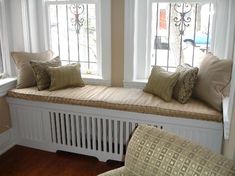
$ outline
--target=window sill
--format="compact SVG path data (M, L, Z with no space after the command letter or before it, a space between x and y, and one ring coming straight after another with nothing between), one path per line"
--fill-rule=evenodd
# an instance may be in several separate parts
M85 82L85 83L95 85L101 85L110 86L111 84L110 80L106 80L101 77L102 76L93 75L83 74L82 77Z
M5 79L0 79L0 97L5 96L10 89L15 88L16 84L16 80L18 79L15 78L3 78Z
M145 86L148 80L146 79L137 79L139 80L127 81L123 81L123 83L124 87L129 88L138 88L143 89Z
M229 97L227 97L223 99L223 114L224 130L224 139L229 139L230 125L230 120L228 112L229 102Z

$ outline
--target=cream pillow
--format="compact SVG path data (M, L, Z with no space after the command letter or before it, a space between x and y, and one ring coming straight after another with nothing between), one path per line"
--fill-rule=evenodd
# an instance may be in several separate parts
M51 82L49 89L51 91L60 89L73 86L77 87L81 87L85 86L84 82L81 77L80 66L80 64L73 64L64 66L58 67L49 67L48 70L50 76Z
M53 54L52 51L44 51L46 52L36 53L18 52L11 52L11 55L16 65L17 71L18 71L17 86L15 87L20 88L25 88L29 87L36 86L36 81L34 75L33 70L30 64L30 61L47 61L51 59L52 59Z
M199 69L197 83L196 81L194 92L194 96L202 100L217 110L220 111L222 110L222 101L224 88L225 90L229 84L231 79L232 65L232 60L221 60L217 57L210 53L205 56L205 57L201 64Z
M177 73L171 73L166 71L160 67L156 66L155 65L152 69L151 74L149 78L145 88L144 87L144 91L155 95L158 96L164 100L169 102L170 101L171 101L173 89L177 81L180 74L176 72Z

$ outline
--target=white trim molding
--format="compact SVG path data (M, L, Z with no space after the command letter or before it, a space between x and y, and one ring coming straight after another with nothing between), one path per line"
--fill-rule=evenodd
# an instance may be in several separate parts
M101 41L101 62L102 78L109 81L109 84L111 84L111 54L112 56L111 50L112 46L111 48L111 0L101 0L101 4L100 2L101 8L101 26L100 24L101 30Z
M5 0L0 0L0 34L2 51L2 55L4 68L4 72L8 75L13 76L15 74L14 70L12 66L13 65L11 60L10 57L9 42L9 38L8 40L9 35L7 19L10 20L7 17L7 13L6 7Z
M229 110L228 112L229 104L230 101L228 100L231 98L227 97L223 99L223 114L224 130L224 137L225 141L227 139L229 139L230 126L230 122L231 120L229 116Z
M0 155L1 155L14 146L15 144L12 137L12 129L10 129L0 134Z
M0 97L5 96L7 93L7 91L16 87L16 78L3 78L5 79L0 79Z
M125 27L124 47L124 86L126 82L132 82L134 78L134 51L134 34L135 18L135 0L125 0L125 24L124 29Z
M72 152L96 157L101 161L113 160L122 161L124 157L124 148L128 143L131 134L138 124L146 124L155 126L175 134L193 141L218 153L221 153L222 142L223 138L223 126L222 122L215 122L209 121L166 116L148 114L131 112L119 110L107 109L93 107L89 107L77 105L61 104L26 100L9 97L6 97L10 107L14 140L16 144L43 150L54 152L58 150Z

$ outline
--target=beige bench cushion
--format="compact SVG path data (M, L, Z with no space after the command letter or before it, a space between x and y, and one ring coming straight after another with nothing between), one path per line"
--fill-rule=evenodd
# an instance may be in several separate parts
M23 99L29 100L49 102L63 104L79 105L111 109L143 113L160 115L165 116L182 117L187 118L221 122L222 118L221 113L215 110L208 106L204 103L198 100L192 99L186 104L182 104L173 99L171 102L166 102L158 97L144 92L140 89L120 88L114 87L100 86L86 85L85 87L79 88L70 88L54 91L42 90L44 91L38 91L36 87L21 89L14 89L8 92L8 96Z

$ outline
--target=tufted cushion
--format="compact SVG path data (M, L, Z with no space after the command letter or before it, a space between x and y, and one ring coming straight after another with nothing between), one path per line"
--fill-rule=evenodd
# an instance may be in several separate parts
M231 160L227 159L223 156L212 152L211 151L191 142L164 131L157 128L144 125L140 125L135 131L129 143L125 160L125 167L132 172L137 176L144 176L142 175L151 176L164 176L177 175L187 176L191 175L196 176L208 176L206 175L215 176L235 176L235 162Z
M115 87L92 85L88 85L81 87L63 89L51 92L47 90L40 91L35 87L23 89L13 89L8 92L8 96L33 101L49 102L54 103L95 107L109 109L126 111L142 113L149 114L153 114L163 116L169 116L172 118L176 117L194 119L213 121L218 122L222 122L223 118L221 113L208 106L204 103L198 100L190 99L187 104L182 104L173 99L171 102L166 102L160 98L144 92L140 89Z
M180 75L176 84L174 88L173 95L174 98L178 101L183 104L187 102L190 98L192 94L193 89L196 81L197 80L198 68L191 67L191 66L187 64L182 64L184 65L179 65L176 70L176 72L180 73Z
M52 51L44 51L46 52L36 53L18 52L12 52L11 55L16 65L18 73L17 84L17 88L22 89L20 88L25 88L34 86L36 85L36 81L34 75L33 70L30 64L30 61L34 60L35 61L47 61L51 59L53 54Z
M171 73L166 71L160 67L158 66L154 66L152 69L151 74L149 78L145 88L144 87L144 92L147 92L152 94L158 96L164 100L168 102L171 101L172 97L173 89L176 83L179 76L179 73Z
M61 62L59 57L57 57L49 61L45 62L30 61L30 63L32 67L36 81L38 90L43 90L49 88L50 84L50 76L47 70L49 66L50 67L56 67L61 66Z

